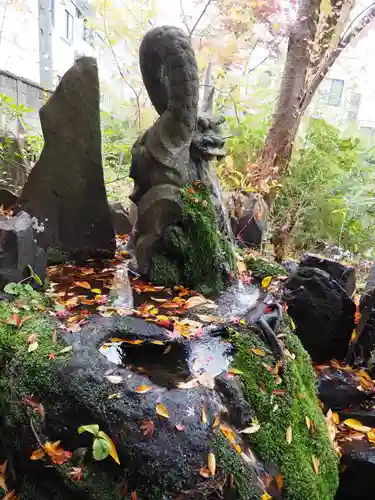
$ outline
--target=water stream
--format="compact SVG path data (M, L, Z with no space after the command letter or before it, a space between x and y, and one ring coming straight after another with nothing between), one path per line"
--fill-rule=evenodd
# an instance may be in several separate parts
M234 234L232 229L228 212L223 200L220 184L219 180L216 174L209 167L204 169L205 173L213 188L214 196L214 203L217 208L219 212L219 223L223 224L223 229L230 241L233 247L236 247L236 242Z

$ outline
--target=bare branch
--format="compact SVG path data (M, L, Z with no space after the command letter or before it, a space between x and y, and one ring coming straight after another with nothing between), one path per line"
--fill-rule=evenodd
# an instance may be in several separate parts
M181 19L184 25L185 26L188 33L189 37L191 37L191 31L187 23L187 17L185 13L184 7L183 0L180 0L180 7L181 15Z
M359 13L351 22L348 26L341 38L342 41L346 36L349 31L356 21L367 11L374 8L375 6L375 2L374 2L368 6ZM368 15L370 14L371 16L370 12Z
M11 0L7 0L5 4L4 9L2 20L0 28L0 45L2 41L2 35L5 21L6 17L7 9L9 5Z
M191 30L189 34L190 38L191 38L195 30L205 14L208 8L212 2L212 0L208 0L206 4L198 18L196 22Z
M124 82L131 90L134 94L136 100L137 112L137 119L138 129L141 130L141 109L139 95L140 95L133 86L129 83L124 74L119 63L115 52L111 42L110 41L107 30L105 20L104 21L103 25L106 37L106 42L103 38L99 33L98 36L104 44L107 44L110 49L113 56L119 73L121 77Z

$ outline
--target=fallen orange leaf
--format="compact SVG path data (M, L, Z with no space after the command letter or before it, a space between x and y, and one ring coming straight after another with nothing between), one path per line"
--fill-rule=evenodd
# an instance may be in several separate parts
M155 426L152 420L145 420L141 422L140 429L143 433L144 436L147 436L152 437L154 433L155 430Z
M208 478L209 478L211 474L210 473L209 469L206 467L202 467L199 471L199 473L202 477L207 479Z
M3 500L17 500L18 498L16 494L15 490L12 490L12 491L8 493L4 498L3 496Z
M31 454L30 459L35 461L38 460L39 460L45 456L45 451L40 448L36 450Z
M144 385L140 385L142 386L138 386L135 390L136 393L143 394L149 392L151 389L152 391L152 386Z
M89 282L83 281L76 281L74 284L75 287L78 287L90 290L91 288L91 286Z

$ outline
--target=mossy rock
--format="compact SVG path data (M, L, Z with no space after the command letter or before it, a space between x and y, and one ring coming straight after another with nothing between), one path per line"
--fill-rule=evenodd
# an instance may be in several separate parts
M47 264L51 266L52 265L56 265L64 263L68 261L68 253L58 249L50 247L49 246L46 250Z
M248 436L248 442L258 458L265 462L273 463L279 470L284 479L284 499L289 500L333 500L338 484L338 458L330 441L327 426L316 395L315 376L310 359L296 335L286 328L284 341L286 352L285 364L281 383L277 384L276 376L269 372L265 367L274 365L274 359L267 346L253 334L246 331L234 334L232 340L237 350L233 366L243 372L240 376L245 396L256 414L260 424L260 430ZM319 472L314 471L313 456L319 460ZM266 356L260 356L251 348L260 348ZM286 435L290 426L292 441L288 444ZM310 420L311 426L306 425Z
M255 279L260 281L264 278L268 276L274 276L285 275L286 273L285 269L282 266L275 262L269 261L263 258L252 256L254 255L245 254L244 259L247 269L250 270L252 275Z
M201 182L193 185L187 185L181 191L184 216L181 226L174 226L168 229L165 235L166 251L162 257L158 255L154 257L152 267L151 278L153 282L170 286L172 284L182 284L210 296L218 295L225 287L231 274L235 274L235 256L229 240L219 230L216 213L212 202L209 188Z

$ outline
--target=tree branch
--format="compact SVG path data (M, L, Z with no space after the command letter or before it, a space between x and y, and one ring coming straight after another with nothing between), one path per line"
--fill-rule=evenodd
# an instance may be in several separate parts
M341 38L337 48L328 55L319 67L319 69L316 73L315 76L306 90L301 100L301 105L300 109L302 114L303 114L310 102L312 96L338 57L354 38L358 36L363 29L368 26L371 21L375 18L375 2L369 6L369 10L364 19L350 30L347 29L345 33ZM358 15L349 26L354 25L356 19L361 15ZM368 10L366 8L362 13L362 14Z
M129 87L134 94L136 100L137 112L137 125L139 130L141 130L141 108L140 103L139 94L131 84L127 80L121 68L116 55L113 47L109 39L105 23L105 20L103 25L107 41L107 43L101 35L97 33L99 38L101 39L103 43L108 45L114 58L118 71L125 84Z
M2 41L2 35L5 21L6 17L7 9L10 3L10 0L7 0L5 4L4 9L2 20L0 28L0 45Z
M184 25L185 26L188 33L189 37L191 37L191 31L187 23L187 19L184 8L183 1L184 0L180 0L180 7L181 15L181 19Z
M208 8L212 2L212 0L208 0L205 6L202 11L193 27L190 31L189 36L191 38L195 30L205 14Z

